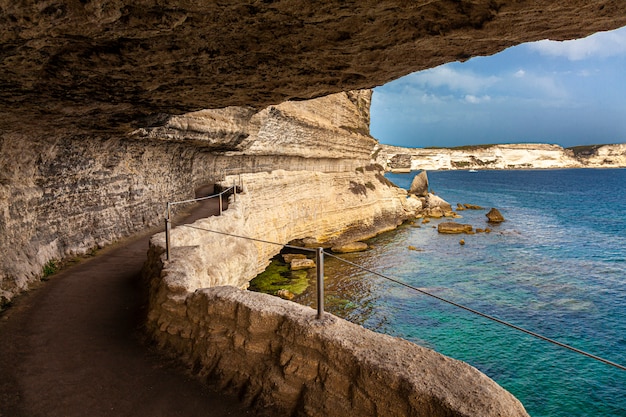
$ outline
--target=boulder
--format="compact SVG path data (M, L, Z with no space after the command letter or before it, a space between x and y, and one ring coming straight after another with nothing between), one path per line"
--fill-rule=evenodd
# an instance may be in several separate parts
M424 197L428 195L428 191L429 185L428 179L426 171L422 171L415 176L413 180L409 189L409 193L417 196Z
M302 254L287 253L282 255L283 259L285 263L289 264L291 263L293 259L306 259L306 255Z
M407 205L409 209L416 213L419 213L423 208L424 203L423 203L422 199L421 199L414 195L409 194L407 198Z
M473 227L468 224L462 224L454 222L444 222L439 224L437 228L439 233L446 234L452 234L469 233L473 232Z
M432 209L436 207L441 208L443 212L451 212L452 210L451 205L440 197L434 194L430 193L427 196L427 205L426 203L427 208Z
M462 206L466 209L471 210L483 210L484 208L478 205L470 204L465 204Z
M500 223L505 221L504 217L503 216L499 211L499 210L495 208L491 208L491 209L486 215L487 219L488 217L488 222L493 223Z
M277 291L276 295L281 298L288 300L293 300L293 299L295 296L295 294L290 291L286 289L281 289Z
M444 217L444 211L439 207L433 207L428 210L428 216L434 218L440 218Z
M363 251L368 249L370 247L366 243L362 242L352 242L347 244L335 246L330 249L336 253L347 253Z
M315 268L315 266L316 266L314 261L310 259L292 259L290 268L292 271L299 270Z

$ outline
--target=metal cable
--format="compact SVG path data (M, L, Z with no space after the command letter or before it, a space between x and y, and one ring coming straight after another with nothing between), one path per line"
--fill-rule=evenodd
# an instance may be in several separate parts
M523 328L498 318L479 311L428 292L395 279L365 267L359 265L341 258L335 255L325 252L329 256L355 267L359 268L365 271L413 290L448 304L509 327L558 346L572 351L596 360L617 368L626 371L626 366L622 365L563 343L529 330Z
M291 245L274 242L264 240L245 236L231 234L229 233L212 230L190 225L186 224L181 225L181 226L203 231L224 235L234 237L240 238L273 245L294 249L311 252L316 252L316 248L308 248Z
M221 196L222 195L235 188L236 187L232 186L227 189L222 191L222 192L208 196L197 198L187 200L171 202L167 203L170 205L174 205L188 203L201 201Z
M443 302L471 313L514 329L539 339L582 355L622 370L626 371L626 366L617 363L587 352L550 338L495 317L431 293L413 286L370 269L344 259L322 250L325 254L340 261L387 280ZM306 248L274 242L212 230L190 225L180 225L182 226L194 229L243 239L305 251L316 252L318 249Z

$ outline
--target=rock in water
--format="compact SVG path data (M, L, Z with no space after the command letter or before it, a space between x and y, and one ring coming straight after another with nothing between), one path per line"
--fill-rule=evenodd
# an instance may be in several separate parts
M439 233L446 234L451 234L470 233L473 231L473 227L468 224L462 224L454 222L445 222L439 224L437 229Z
M426 199L426 205L428 209L432 209L437 207L442 209L441 210L445 213L452 211L451 205L440 197L434 194L428 193Z
M500 223L505 221L504 217L502 215L499 211L499 210L495 208L491 208L491 209L486 215L487 219L488 217L488 222L493 223Z
M428 194L429 183L426 171L422 171L415 176L412 182L409 190L409 194L418 195L416 196L426 197Z
M314 261L310 259L292 259L292 260L290 264L290 269L293 271L305 269L315 268L315 266L316 266Z
M347 253L363 251L368 249L369 248L367 244L363 242L352 242L344 245L336 246L335 246L331 248L332 251L338 253Z
M276 295L281 298L288 300L293 300L293 299L295 296L295 294L290 291L286 289L281 289L277 291Z
M282 256L285 263L289 264L291 263L293 259L306 259L306 255L302 254L298 254L288 253L287 254L283 254Z

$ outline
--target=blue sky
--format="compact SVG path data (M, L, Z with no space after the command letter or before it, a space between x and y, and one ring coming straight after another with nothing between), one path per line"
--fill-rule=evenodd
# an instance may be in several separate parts
M519 45L489 57L476 57L464 63L454 62L435 68L411 74L374 89L371 110L371 132L381 143L411 147L441 146L446 147L474 144L501 143L554 143L565 147L603 143L626 143L626 27L614 31L598 33L583 39L561 42L543 41Z

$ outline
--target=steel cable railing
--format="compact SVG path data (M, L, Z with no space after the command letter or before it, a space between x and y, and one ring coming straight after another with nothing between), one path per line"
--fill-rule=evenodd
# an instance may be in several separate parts
M237 187L233 182L233 185L219 193L208 196L191 199L172 202L167 202L165 223L166 245L166 258L169 262L171 258L171 240L170 242L172 223L171 212L173 206L183 204L194 203L214 198L219 198L219 215L221 216L223 209L223 195L233 191L234 200L236 201Z
M317 318L321 319L324 313L324 254L340 261L394 283L403 286L419 293L433 298L458 308L508 327L544 341L622 370L626 371L626 366L614 362L542 335L493 316L436 295L381 273L346 260L338 256L324 251L322 247L314 248L306 248L255 238L228 233L199 227L191 225L180 225L182 226L206 232L213 233L284 247L305 251L315 252L316 256L317 296Z

